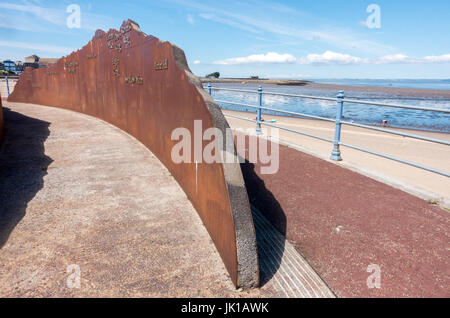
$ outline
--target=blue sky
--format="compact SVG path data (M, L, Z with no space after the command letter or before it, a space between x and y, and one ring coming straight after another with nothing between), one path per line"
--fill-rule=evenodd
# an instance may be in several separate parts
M0 59L23 60L25 56L36 54L43 57L58 57L66 55L86 44L92 37L96 29L119 28L123 20L130 18L138 22L144 32L173 43L185 50L192 71L199 76L218 70L225 77L256 75L277 78L450 78L450 42L448 38L450 31L450 0L409 1L397 0L356 0L278 1L244 0L210 1L190 0L105 1L86 1L6 0L0 2ZM66 21L68 16L67 7L76 3L81 9L81 28L68 28ZM375 3L380 9L380 28L369 28L367 21L372 12L367 12L367 7Z

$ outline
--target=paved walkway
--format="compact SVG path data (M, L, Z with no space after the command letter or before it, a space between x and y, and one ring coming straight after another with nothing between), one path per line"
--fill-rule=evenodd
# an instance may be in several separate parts
M138 141L109 124L88 116L64 110L36 105L5 102L6 138L0 150L0 297L334 297L334 295L308 263L258 212L254 211L263 285L262 289L249 291L236 291L207 232L183 191L162 164ZM78 265L81 271L81 288L68 288L67 280L73 283Z
M184 193L162 164L143 146L132 137L99 120L69 111L39 106L5 103L10 110L5 111L7 134L0 155L0 297L228 297L284 296L269 283L261 290L255 290L249 293L236 291L208 234ZM78 265L81 271L81 289L69 289L66 283L75 267L67 269L72 264Z
M450 239L450 213L426 201L345 168L285 146L280 146L279 172L273 175L261 175L259 163L255 165L247 163L243 165L244 176L251 203L277 228L312 266L338 297L450 297L450 256L448 246ZM367 287L374 285L377 272L381 282L380 289ZM248 157L248 153L240 155Z
M438 201L444 206L450 208L450 178L436 174L410 166L348 148L342 146L341 150L344 161L337 164L356 171L428 200ZM342 135L342 141L347 143L383 153L445 171L450 172L450 146L432 143L423 141L344 125ZM264 119L269 120L276 119L278 125L334 140L334 123L314 120L302 119L267 115L263 115ZM329 160L332 148L332 144L290 132L280 130L280 136L281 140L297 147L301 150L323 159ZM443 140L450 141L450 134L446 133L423 132L394 129L398 131L402 131ZM232 128L255 129L255 124L234 118L226 117ZM239 115L246 118L255 119L256 115L230 111L226 110L224 113Z
M8 95L7 93L8 91L6 84L6 80L3 78L1 79L0 80L0 93L2 97L6 99ZM8 82L9 88L9 92L12 93L18 80L16 79L9 79Z

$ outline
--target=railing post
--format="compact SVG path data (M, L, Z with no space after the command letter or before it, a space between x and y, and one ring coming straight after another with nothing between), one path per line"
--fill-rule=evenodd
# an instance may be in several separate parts
M207 87L209 95L210 93L210 96L212 92L211 83L208 83Z
M340 91L337 96L337 104L336 119L335 123L336 123L335 129L334 146L331 156L331 160L338 161L342 161L342 159L340 149L340 144L339 146L341 135L341 123L343 112L343 100L345 96L344 91Z
M262 110L261 110L263 98L263 91L262 86L259 86L258 89L258 101L259 107L257 110L257 124L256 131L257 135L260 135L262 133L261 128L262 115L261 117Z
M6 75L6 76L6 81L7 95L9 98L10 92L9 88L8 75Z

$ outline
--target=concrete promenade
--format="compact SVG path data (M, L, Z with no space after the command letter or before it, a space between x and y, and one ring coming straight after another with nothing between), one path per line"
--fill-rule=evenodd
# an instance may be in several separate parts
M204 297L285 296L277 293L271 284L250 293L235 291L224 265L199 217L180 187L167 170L146 148L133 138L112 126L94 118L61 109L31 105L4 103L6 124L7 134L0 155L0 297ZM81 272L81 289L69 289L66 282L72 272L66 270L70 264L79 265Z
M6 81L3 77L1 80L0 78L0 93L3 99L6 99L8 95L7 92L8 91L7 88ZM8 84L10 93L12 93L18 80L16 79L9 79Z
M6 138L0 149L0 297L334 297L334 295L300 254L261 216L254 210L260 260L262 288L249 291L235 290L221 259L203 224L179 185L154 155L135 139L118 129L100 120L70 111L37 105L4 102L6 129ZM81 288L68 288L67 281L75 271L70 265L80 266Z
M439 175L420 169L345 147L341 147L343 161L338 164L361 173L427 200L438 201L445 207L450 208L450 178ZM450 172L450 147L443 145L365 129L343 125L342 141L351 144L445 171ZM262 115L266 121L276 119L276 125L282 126L330 139L334 138L335 123L314 120L293 118L268 115ZM332 144L308 137L285 131L280 129L280 140L284 143L320 158L328 161L331 154ZM407 130L393 129L423 136L450 141L450 134ZM255 129L256 124L226 116L231 128ZM225 114L232 114L251 119L255 119L256 115L252 113L239 112L224 110ZM267 125L262 127L270 129Z

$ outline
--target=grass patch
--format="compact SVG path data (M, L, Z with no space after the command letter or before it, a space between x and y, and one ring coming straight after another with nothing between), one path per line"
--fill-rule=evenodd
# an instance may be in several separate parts
M434 205L439 205L439 200L433 199L431 199L427 201L429 203L427 204Z

